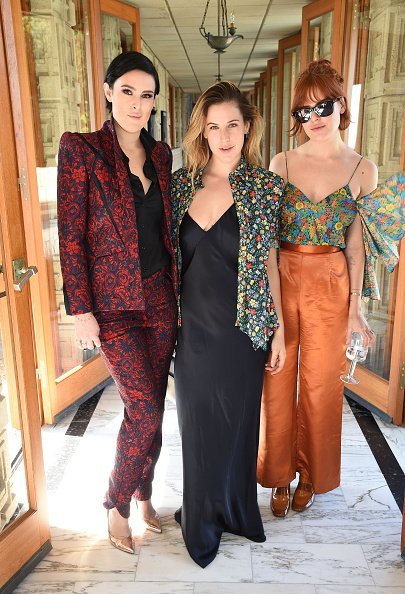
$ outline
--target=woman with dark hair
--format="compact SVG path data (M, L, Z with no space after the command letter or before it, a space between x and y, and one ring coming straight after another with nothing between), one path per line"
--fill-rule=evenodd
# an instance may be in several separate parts
M132 51L117 56L108 67L105 78L104 89L107 105L112 115L97 132L84 134L65 132L61 138L58 165L58 209L61 262L67 312L74 316L78 346L84 349L100 348L102 356L115 381L124 404L124 417L118 436L116 458L104 504L108 511L108 527L110 542L120 550L133 553L134 547L128 522L131 498L135 498L139 512L148 529L161 533L160 520L151 503L154 468L160 453L162 420L169 367L174 346L177 321L173 251L170 238L170 205L169 196L172 158L170 148L164 142L156 142L145 129L159 91L159 79L153 64L145 55Z
M349 126L350 117L343 79L326 59L310 64L298 79L293 97L292 112L295 122L292 133L305 132L309 140L294 150L276 155L270 163L270 168L285 179L285 188L281 209L280 240L280 274L287 357L284 369L277 377L266 374L263 393L258 462L258 480L264 487L272 487L271 508L275 516L284 517L290 508L290 484L299 472L299 482L292 501L292 509L300 513L311 506L317 493L325 493L340 485L342 407L344 386L339 377L345 367L345 350L354 332L361 333L364 346L371 346L376 338L361 311L361 296L379 298L373 271L373 256L383 256L390 269L395 263L395 241L400 240L402 223L398 199L382 191L374 193L377 183L377 168L372 162L356 153L343 142L340 132Z
M238 534L258 543L265 540L256 494L256 464L261 394L265 367L275 375L283 368L285 356L279 282L276 255L279 198L282 192L282 179L261 168L260 144L262 133L262 118L233 83L219 82L205 91L195 105L184 142L188 166L174 173L172 184L173 235L179 270L181 323L176 351L175 370L175 388L183 456L183 505L176 513L189 554L203 568L215 559L223 532Z

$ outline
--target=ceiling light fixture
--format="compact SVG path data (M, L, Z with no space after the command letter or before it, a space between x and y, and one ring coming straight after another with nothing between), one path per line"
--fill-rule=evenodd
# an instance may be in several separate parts
M228 14L226 0L217 0L217 35L213 35L209 32L207 33L204 26L209 5L211 0L207 0L202 22L199 29L200 33L206 40L208 44L218 55L218 72L215 80L220 81L222 76L220 72L220 56L237 38L243 38L243 35L235 35L236 31L235 18L233 11L230 15L229 24L228 23Z

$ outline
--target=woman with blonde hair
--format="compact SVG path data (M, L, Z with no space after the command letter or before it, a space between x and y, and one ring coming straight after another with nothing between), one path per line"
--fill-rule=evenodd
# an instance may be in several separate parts
M175 364L175 388L183 455L183 506L176 514L188 551L195 562L204 568L216 557L223 531L238 534L260 543L265 540L256 494L256 465L261 392L265 367L274 375L283 368L285 356L278 272L276 259L278 208L283 185L281 178L261 168L260 145L263 126L259 113L231 82L220 82L207 89L196 103L184 142L188 166L174 173L172 183L173 236L181 289L180 306L181 317Z

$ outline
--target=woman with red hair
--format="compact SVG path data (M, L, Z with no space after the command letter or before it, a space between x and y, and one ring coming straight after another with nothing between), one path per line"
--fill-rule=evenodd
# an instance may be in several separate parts
M359 155L342 141L340 131L349 127L350 115L342 78L326 59L311 63L298 79L293 99L292 114L295 120L292 135L304 131L309 140L294 150L277 154L270 163L270 169L285 179L285 188L281 209L280 248L280 273L286 349L286 365L278 375L266 375L263 394L258 465L258 480L264 487L272 487L271 506L274 515L284 518L290 507L290 484L299 472L299 481L291 507L296 511L303 511L312 505L316 493L325 493L340 485L340 462L343 386L339 378L345 367L345 350L354 331L360 333L365 346L371 346L376 338L361 311L361 295L379 299L372 268L376 246L391 270L396 263L389 254L395 253L395 242L403 232L403 220L394 198L375 192L378 174L375 164Z

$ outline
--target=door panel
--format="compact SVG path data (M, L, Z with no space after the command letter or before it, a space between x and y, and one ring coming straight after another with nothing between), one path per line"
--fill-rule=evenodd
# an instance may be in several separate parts
M361 0L352 10L348 27L345 70L346 86L348 90L352 120L344 138L352 148L378 165L380 184L395 173L405 169L405 76L400 67L405 38L405 4L400 5L394 0ZM399 424L403 421L405 362L405 263L404 259L405 243L404 239L400 248L402 256L394 272L390 275L381 263L377 263L377 276L381 297L378 301L371 300L363 304L363 310L376 335L376 341L359 373L360 383L353 388L353 392L381 410Z
M50 535L46 509L46 489L42 453L39 410L35 364L30 296L30 283L39 281L34 275L17 291L13 262L20 258L27 265L21 198L17 182L18 174L14 131L11 118L5 117L3 122L0 142L0 382L0 588L11 581L14 575L29 561L50 548ZM7 114L11 113L8 72L4 53L3 22L0 22L0 103Z

